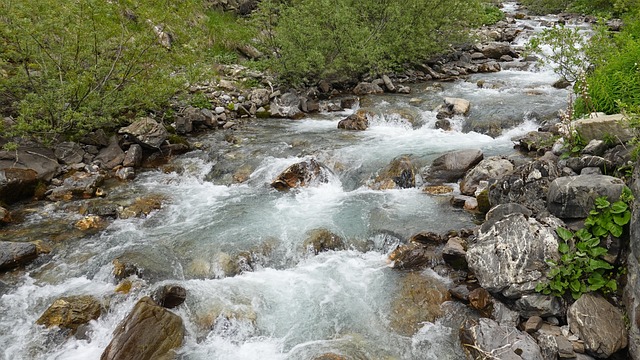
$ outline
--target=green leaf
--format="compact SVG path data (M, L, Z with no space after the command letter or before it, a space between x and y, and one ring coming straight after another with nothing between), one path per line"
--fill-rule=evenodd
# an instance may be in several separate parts
M615 214L618 214L626 211L628 208L627 204L621 201L617 201L611 205L611 207L610 211Z
M570 250L570 248L568 244L564 242L563 243L559 243L558 247L558 251L562 254L567 254Z
M589 250L589 253L590 257L595 258L597 258L603 255L608 253L608 251L606 248L602 247L597 247Z
M611 234L616 237L620 237L622 235L623 231L623 227L614 223L610 223L608 229Z
M573 233L569 230L562 227L558 227L557 229L556 227L556 232L561 239L565 241L569 241L573 236Z
M597 237L601 237L605 236L608 232L607 229L597 225L595 225L592 229L592 231L593 235Z
M617 282L613 279L612 279L607 282L606 287L610 289L612 291L617 291Z
M579 280L572 280L570 284L570 288L572 292L580 292L581 284Z
M580 240L585 241L590 239L593 238L592 234L588 231L586 229L582 228L583 229L578 230L575 234Z
M605 196L603 196L595 199L595 204L597 208L601 209L606 208L610 206L610 203Z
M620 214L613 215L613 219L616 224L622 226L623 226L629 223L630 222L631 214L629 211L627 211Z
M613 266L607 262L603 260L593 259L591 259L589 263L589 268L592 272L593 271L600 269L604 269L608 270L613 268Z

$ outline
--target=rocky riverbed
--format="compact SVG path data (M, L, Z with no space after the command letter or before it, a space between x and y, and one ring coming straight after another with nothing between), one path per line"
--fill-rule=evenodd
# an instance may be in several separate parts
M54 149L26 143L16 152L0 152L0 223L0 330L4 358L53 358L152 359L164 357L246 359L473 359L640 358L638 327L638 213L635 206L630 229L608 243L610 264L627 270L621 288L606 297L589 293L574 302L536 292L535 286L548 280L549 260L559 258L557 227L579 228L599 195L616 202L626 184L640 194L629 142L634 133L615 117L596 116L577 125L590 144L571 158L562 158L564 124L556 117L569 93L555 84L556 77L519 53L528 33L559 20L585 27L583 18L530 18L507 2L508 20L480 32L483 41L404 73L348 84L323 82L305 91L279 90L270 77L239 66L224 67L226 78L190 88L207 99L207 107L175 102L176 117L171 124L146 116L110 135L99 130L78 141L58 144ZM261 85L244 89L245 82Z

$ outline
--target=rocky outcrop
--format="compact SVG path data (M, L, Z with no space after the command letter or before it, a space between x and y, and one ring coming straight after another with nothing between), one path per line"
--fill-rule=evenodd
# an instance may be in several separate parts
M447 153L433 160L432 165L428 168L423 177L428 183L441 183L454 182L461 178L467 171L480 162L483 158L483 154L481 150L477 149L471 149L469 150L460 150Z
M341 250L345 248L344 240L339 236L325 229L315 229L308 232L306 238L303 243L303 248L308 251L317 254L321 252L332 250Z
M480 318L476 324L467 324L461 331L460 335L461 341L464 346L468 359L485 359L483 358L518 360L543 360L540 349L536 342L529 334L520 331L514 327L499 325L496 321L485 318Z
M480 181L489 181L502 178L504 176L511 173L514 168L512 162L504 158L498 156L494 156L483 160L471 170L467 172L460 184L460 190L462 194L471 196L474 195L479 186Z
M280 191L285 191L294 188L307 186L313 183L322 183L328 181L328 170L320 163L313 159L293 164L283 171L271 184L271 186Z
M163 125L150 118L146 117L138 120L126 127L122 128L117 133L129 136L134 141L145 147L153 149L159 149L162 144L167 140L169 134Z
M512 173L503 177L490 187L489 194L489 201L492 206L509 203L518 203L530 209L536 214L545 212L547 208L547 196L550 183L558 177L559 173L555 163L549 160L537 160L518 166Z
M409 156L404 155L396 158L376 176L371 187L374 189L378 189L382 190L398 188L411 188L415 187L415 168Z
M591 293L587 293L582 295L568 310L567 315L567 320L572 332L577 335L584 341L587 352L599 358L608 358L617 351L627 347L627 330L622 312L602 297Z
M548 195L548 210L554 215L561 218L585 218L589 215L589 211L593 208L595 199L601 196L606 196L609 201L614 202L618 200L625 186L623 180L605 175L581 175L577 176L561 177L556 179L550 184Z
M475 240L468 243L467 258L469 269L474 272L480 285L493 294L515 299L520 298L525 294L533 292L537 283L544 280L548 266L545 261L558 257L558 243L554 231L532 218L528 218L524 215L516 213L505 217L492 223L486 224L479 230Z
M0 241L0 272L12 269L16 267L24 265L32 261L37 258L38 254L36 246L32 243L12 242Z
M98 318L101 314L102 308L100 301L94 297L89 295L62 297L56 300L40 317L35 323L46 326L48 328L56 326L62 329L68 329L74 334L80 326Z
M181 346L184 338L185 330L182 319L164 308L157 305L148 297L141 298L133 309L116 329L112 340L101 355L101 360L140 360L169 359L177 348Z

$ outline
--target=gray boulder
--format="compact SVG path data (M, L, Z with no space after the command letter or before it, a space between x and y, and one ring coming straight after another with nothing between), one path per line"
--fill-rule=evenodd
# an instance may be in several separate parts
M548 210L557 217L564 218L586 218L593 207L596 198L602 196L606 196L609 201L618 201L624 187L624 182L620 179L605 175L580 175L576 176L561 177L554 180L549 187L548 197Z
M301 99L297 94L293 93L286 93L280 97L273 100L270 105L270 115L273 117L281 118L298 119L303 118L304 114L301 109Z
M0 272L5 271L27 264L37 258L38 254L36 246L32 243L0 241Z
M138 167L141 165L143 156L143 151L142 147L138 144L132 144L126 152L122 165L125 167Z
M620 144L624 144L633 138L635 134L631 128L627 119L622 114L608 115L598 114L598 115L590 118L577 120L573 123L576 129L580 134L581 138L586 141L590 141L594 139L603 140L607 138L615 141Z
M24 146L17 151L0 151L0 202L10 204L33 195L38 182L48 183L52 178L60 173L61 168L53 151L44 148Z
M66 200L71 200L75 198L87 198L92 197L96 194L96 190L101 186L104 180L104 176L99 173L77 172L66 178L61 186L54 188L52 192L48 195L48 199L53 201Z
M558 177L559 173L555 163L549 160L537 160L518 166L512 173L503 177L490 187L489 194L489 199L491 206L508 203L518 203L530 209L536 214L546 211L547 207L547 194L550 183Z
M69 165L79 163L83 161L85 153L84 149L78 144L74 142L64 142L57 145L56 146L54 153L57 158L61 163Z
M250 93L248 97L249 101L256 105L256 107L261 107L265 106L269 104L270 96L270 91L267 89L261 88L257 88L259 89L253 89Z
M542 224L533 218L528 218L522 214L516 213L505 217L495 222L489 227L480 229L474 241L469 241L467 252L467 261L470 270L474 272L480 285L493 294L515 299L534 292L537 283L546 279L545 275L548 269L545 260L558 257L558 243L554 230Z
M174 356L174 350L182 346L185 330L182 319L177 315L154 303L152 299L148 297L141 298L131 312L116 329L112 340L101 355L101 360L138 360L169 359Z
M125 157L125 153L120 147L116 136L112 136L108 147L101 149L97 155L94 159L94 163L99 163L102 168L107 169L112 169L119 165L121 165Z
M520 299L516 300L514 309L518 311L523 318L527 318L535 316L543 317L556 316L563 316L566 312L566 307L561 299L553 296L535 293L533 294L529 294L523 295Z
M483 154L481 150L477 149L471 149L467 150L460 150L447 153L435 159L423 176L426 181L432 183L441 183L454 182L461 178L467 171L480 162L483 158Z
M526 333L520 331L514 327L499 325L496 321L486 318L480 318L477 323L472 325L467 323L460 333L461 341L464 346L468 358L473 359L486 359L484 358L507 360L543 360L540 349L533 337Z
M567 316L567 320L572 332L580 337L584 341L587 352L599 358L607 358L616 352L627 347L628 342L627 339L628 334L623 313L601 296L589 293L583 295L568 309Z
M379 86L378 85L366 82L361 82L353 89L353 93L358 96L362 95L375 94L380 94L384 93L383 89Z
M514 57L518 57L518 55L514 52L509 43L505 42L492 42L482 46L480 50L483 55L488 58L493 59L500 59L502 56L507 55Z
M511 173L514 168L513 164L507 159L498 156L494 156L483 160L466 174L460 185L460 189L461 193L471 196L474 195L480 181L488 181L501 178L506 175Z
M168 137L169 134L163 125L150 118L146 117L136 121L129 126L121 128L117 133L127 135L142 146L158 150Z

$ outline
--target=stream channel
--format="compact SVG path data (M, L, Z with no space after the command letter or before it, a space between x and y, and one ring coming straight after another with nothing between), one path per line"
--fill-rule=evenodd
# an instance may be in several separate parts
M337 130L337 123L353 111L312 115L300 120L266 119L254 120L232 133L235 141L225 141L223 132L209 133L190 140L201 142L202 148L173 159L169 167L175 171L147 170L130 183L109 190L109 198L155 195L163 199L163 207L144 218L117 219L104 230L89 236L57 243L51 257L27 271L17 271L0 276L9 287L0 298L0 359L98 359L112 337L112 332L139 299L163 284L178 284L187 290L187 302L174 310L184 321L187 333L178 357L182 359L261 360L305 359L331 352L347 355L348 359L461 359L465 356L459 343L456 316L464 312L461 304L450 303L438 321L421 323L413 336L397 331L398 301L407 273L391 269L386 256L400 242L421 231L443 232L476 226L474 215L449 205L449 197L424 194L420 187L394 190L372 190L365 184L396 157L407 154L422 168L446 151L481 148L485 157L495 155L515 156L512 137L537 129L540 119L553 118L567 103L569 91L551 87L558 77L548 68L531 67L474 75L454 82L413 84L411 95L388 94L363 98L360 105L378 114L365 132ZM34 323L56 297L91 294L107 302L109 310L89 325L89 339L62 338ZM29 241L65 231L82 216L70 210L79 204L35 203L23 222L2 233L0 240ZM291 164L314 158L332 170L329 181L282 193L269 186L277 175ZM125 254L143 263L150 272L145 280L134 278L132 290L126 295L115 293L112 260ZM468 99L472 108L467 118L454 118L452 131L435 130L436 108L445 96ZM301 244L313 229L325 229L343 238L348 250L308 254ZM521 45L551 17L518 20L514 26L525 28L513 46ZM467 130L470 123L497 122L504 132L496 138ZM429 269L420 274L443 287L452 284L445 272ZM252 260L230 272L230 259L249 253ZM232 182L232 174L244 167L249 178L241 184ZM516 3L506 3L504 11L516 12ZM496 87L478 88L479 79Z

